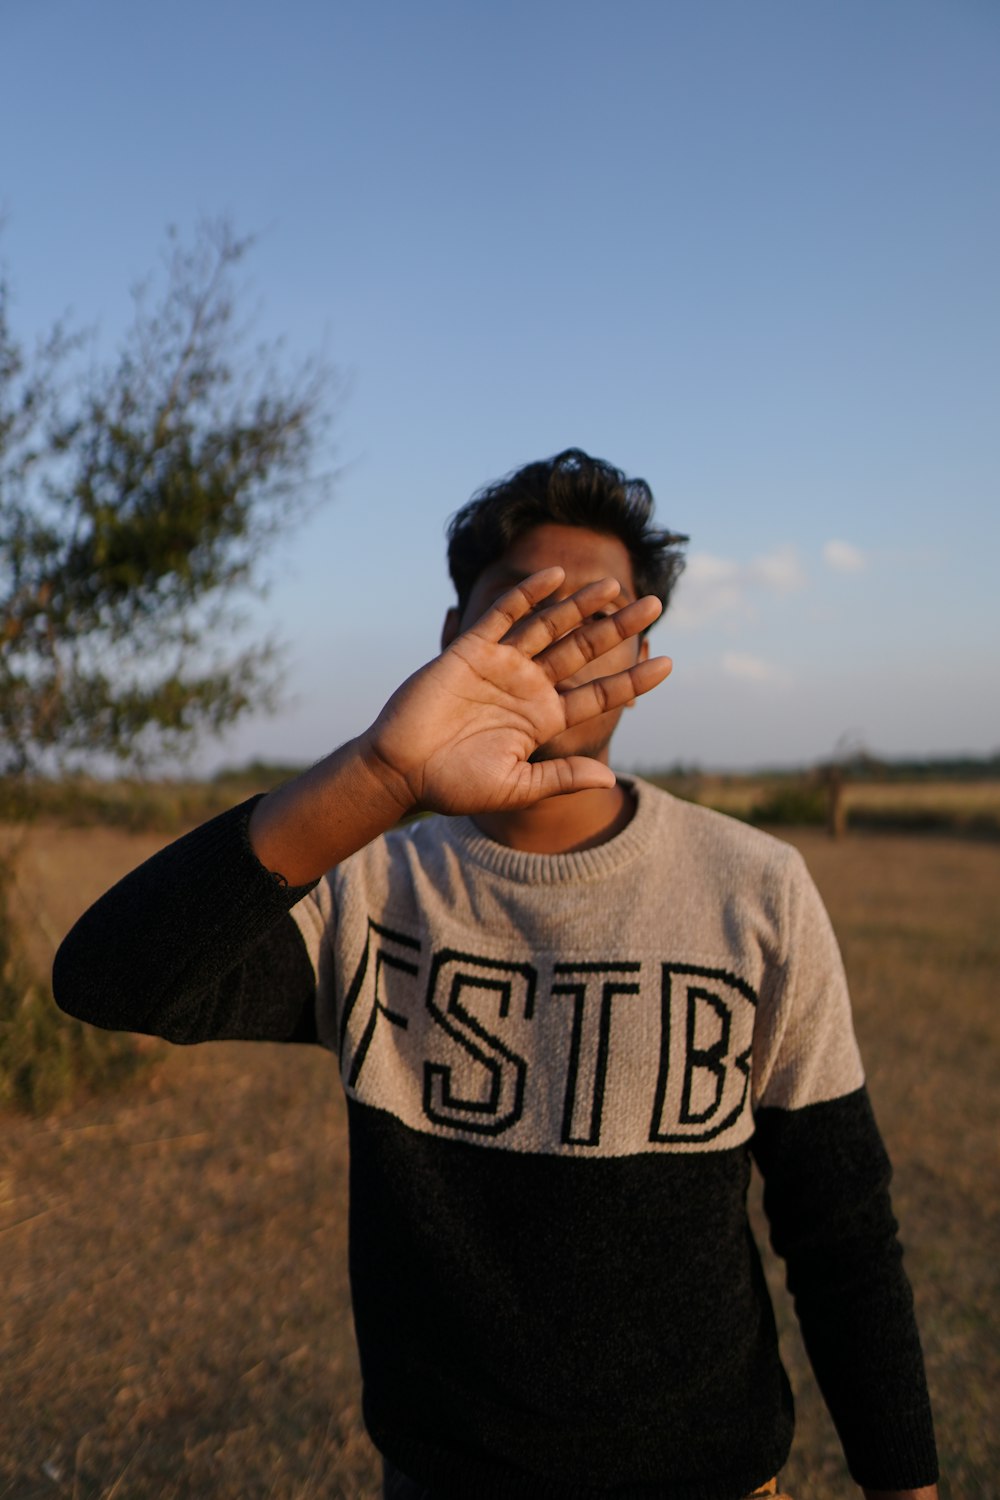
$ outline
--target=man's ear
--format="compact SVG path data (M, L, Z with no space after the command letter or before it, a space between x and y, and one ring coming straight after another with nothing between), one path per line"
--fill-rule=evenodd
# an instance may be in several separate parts
M447 611L442 629L441 640L441 650L445 650L457 637L460 633L460 610L456 607L451 607Z

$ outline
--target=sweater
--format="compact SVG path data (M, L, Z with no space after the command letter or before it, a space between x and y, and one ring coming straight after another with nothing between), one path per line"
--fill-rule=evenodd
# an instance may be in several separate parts
M634 779L635 817L615 839L583 852L539 856L497 845L465 818L423 818L377 839L310 888L284 890L254 857L246 832L251 802L179 840L102 897L62 944L53 976L58 1003L83 1019L187 1042L226 1037L316 1041L336 1054L348 1108L350 1151L350 1269L367 1430L388 1459L446 1500L563 1500L611 1494L621 1500L737 1500L778 1471L789 1453L794 1417L770 1302L745 1207L752 1157L761 1168L773 1245L783 1257L807 1348L856 1481L872 1488L918 1487L937 1478L923 1361L888 1192L890 1168L867 1098L840 955L824 908L798 853L784 843Z

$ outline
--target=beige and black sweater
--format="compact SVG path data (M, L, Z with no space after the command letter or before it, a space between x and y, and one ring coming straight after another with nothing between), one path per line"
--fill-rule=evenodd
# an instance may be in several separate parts
M867 1101L840 957L826 914L799 855L788 845L635 781L637 813L619 837L585 853L532 856L491 842L468 819L422 819L375 841L310 889L282 890L256 860L245 835L250 803L179 840L104 896L67 938L55 963L56 996L65 1009L101 1025L153 1032L183 1043L227 1036L316 1041L336 1052L350 1112L351 1274L367 1423L375 1444L404 1471L454 1500L572 1500L588 1496L734 1500L781 1469L792 1439L792 1406L761 1266L745 1215L751 1155L761 1167L774 1245L784 1257L809 1353L857 1481L873 1488L911 1488L936 1479L934 1441L920 1349L888 1195L890 1168Z

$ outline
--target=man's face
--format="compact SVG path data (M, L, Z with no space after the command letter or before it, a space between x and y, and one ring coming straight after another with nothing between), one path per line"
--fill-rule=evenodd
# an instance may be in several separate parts
M619 580L620 592L607 608L608 614L637 598L629 553L618 537L578 527L547 522L527 531L478 577L462 614L452 608L446 619L442 642L445 647L462 631L472 626L499 597L529 575L556 564L566 571L563 583L550 599L564 599L586 584L611 576ZM563 732L537 750L531 759L537 760L572 754L588 755L607 764L609 743L622 711L621 707ZM649 649L645 639L630 638L562 684L570 687L620 670L646 658Z

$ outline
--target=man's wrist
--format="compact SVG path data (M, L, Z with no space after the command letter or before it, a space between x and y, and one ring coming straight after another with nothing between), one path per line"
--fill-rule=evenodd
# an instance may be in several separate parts
M370 780L372 793L378 802L393 810L392 822L397 822L415 811L418 805L417 800L405 776L388 762L382 754L370 728L349 744L357 758L359 769Z

